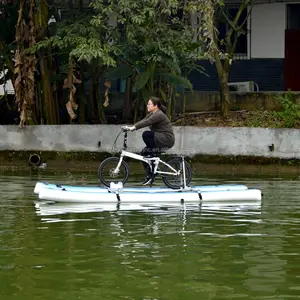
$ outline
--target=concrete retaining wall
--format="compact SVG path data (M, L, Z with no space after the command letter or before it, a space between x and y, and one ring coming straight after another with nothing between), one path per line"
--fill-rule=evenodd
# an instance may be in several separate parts
M174 129L176 137L176 145L166 153L173 154L183 154L188 156L199 155L231 155L254 156L285 158L300 158L300 130L296 129L241 128L219 128L184 127L176 126ZM17 151L27 150L46 151L84 151L111 152L114 141L120 131L120 126L112 125L78 125L38 126L27 126L21 130L18 126L11 125L7 126L0 126L0 151L8 150ZM140 151L144 145L141 136L144 129L128 134L128 144L129 150L136 152ZM117 144L117 149L121 149L122 145L122 135L120 135ZM101 145L98 147L99 141Z

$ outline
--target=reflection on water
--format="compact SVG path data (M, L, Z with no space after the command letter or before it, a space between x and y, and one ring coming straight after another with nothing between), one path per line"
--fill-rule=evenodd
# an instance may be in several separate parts
M42 180L37 177L15 177L0 177L0 270L1 300L21 299L156 299L298 299L300 278L299 271L300 265L299 250L300 236L299 232L300 214L300 181L285 180L254 180L247 179L234 181L230 179L210 180L198 178L196 184L241 183L260 189L264 192L263 203L260 207L232 205L187 205L183 204L157 205L148 205L52 204L39 202L32 191L36 182ZM81 184L71 179L44 177L45 180L70 184Z
M126 203L103 203L105 204L97 203L56 203L48 201L34 201L37 215L43 216L64 214L69 213L84 213L95 212L114 211L125 212L138 211L157 214L158 213L169 214L177 214L182 211L186 212L189 211L197 211L200 213L204 210L206 211L210 209L217 210L237 212L244 212L251 208L251 213L255 213L255 209L260 212L261 204L249 203L238 204L237 202L232 203L228 202L218 203L181 204L177 202L165 204L161 203L160 204Z

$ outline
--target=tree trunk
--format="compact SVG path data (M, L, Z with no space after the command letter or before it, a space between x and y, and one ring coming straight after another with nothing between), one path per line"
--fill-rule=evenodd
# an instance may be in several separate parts
M95 118L95 102L94 104L95 99L94 95L95 91L94 84L93 80L91 80L89 86L89 95L90 93L89 102L90 102L89 105L89 118L90 120L94 120ZM93 78L93 73L91 77Z
M20 115L20 122L19 126L23 128L26 122L31 125L32 125L35 119L34 112L32 109L34 107L35 93L35 73L37 61L35 55L26 53L25 49L34 45L36 39L34 11L35 11L35 1L30 1L28 4L24 1L20 1L20 8L18 14L18 20L16 26L16 37L15 37L17 48L15 54L15 66L14 73L16 74L14 87L15 91L16 101Z
M43 90L44 102L44 109L45 123L53 125L54 124L59 124L58 107L57 103L54 99L52 91L52 87L50 81L50 73L49 66L47 58L43 57L41 60L40 64L41 70L41 77Z
M126 85L125 96L123 106L123 110L122 115L123 121L127 121L131 120L132 116L131 110L132 108L132 76L131 76L126 79Z
M167 114L169 119L171 119L172 109L172 101L173 89L168 83L167 87L168 91L168 101Z
M89 86L89 95L90 93L89 102L89 107L88 105L89 111L89 119L95 121L97 118L97 103L96 98L97 100L96 93L97 93L96 89L97 85L95 84L97 80L96 78L97 76L97 70L92 65L89 69L89 79L90 77Z
M37 110L37 115L39 122L37 122L41 125L45 124L44 117L44 110L42 96L42 84L41 80L38 80L37 83L36 104Z
M103 105L101 101L101 89L99 84L97 85L96 86L96 91L98 107L98 116L99 120L101 123L102 124L106 124L107 122L105 115L104 108L103 110Z
M230 91L229 89L227 76L224 76L224 78L220 79L220 91L221 109L221 113L223 117L227 117L229 116L230 106Z
M101 100L101 87L99 82L100 80L100 76L101 72L98 71L94 73L94 75L93 79L95 94L96 94L96 98L98 110L98 119L102 124L106 124L107 122L105 114L103 107L103 104Z
M182 103L181 109L182 117L182 125L184 125L185 121L186 104L186 94L184 90L183 94Z
M141 95L140 91L137 91L136 99L135 103L134 112L134 116L133 123L136 123L137 122L138 112L139 114L140 103L140 99Z
M173 120L175 118L176 110L176 101L177 103L176 99L177 101L176 97L176 93L173 93L172 96L172 114L171 116Z
M217 53L216 60L216 66L220 84L220 111L222 116L227 117L228 117L230 108L230 93L228 84L229 72L229 67L230 65L228 59L227 59L223 62L222 63L221 59Z

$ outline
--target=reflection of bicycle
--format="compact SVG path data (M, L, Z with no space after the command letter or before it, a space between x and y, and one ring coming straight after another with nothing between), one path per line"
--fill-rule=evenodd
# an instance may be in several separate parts
M175 189L186 188L192 180L192 170L190 164L184 160L184 156L179 157L175 156L169 157L165 162L158 157L147 157L127 151L127 131L123 129L124 135L123 147L121 152L120 157L110 157L103 160L99 166L98 173L100 180L105 186L110 187L110 183L120 182L124 185L127 181L129 176L129 165L124 161L124 157L127 157L147 163L150 168L152 176L161 175L163 182L170 188ZM115 145L118 138L122 132L121 130L114 143ZM162 164L162 169L158 166Z

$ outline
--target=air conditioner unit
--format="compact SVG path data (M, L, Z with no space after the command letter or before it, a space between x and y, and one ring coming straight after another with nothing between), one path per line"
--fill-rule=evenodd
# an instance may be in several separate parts
M235 92L242 92L244 93L249 92L253 92L254 90L254 82L252 81L248 81L246 82L233 82L228 84L229 86L230 91Z
M0 81L0 96L4 95L5 93L9 94L13 94L15 93L13 85L11 81L12 80L9 80L4 83L2 85ZM3 80L4 76L4 74L1 70L0 75L0 80ZM7 69L5 72L6 75L7 71Z

